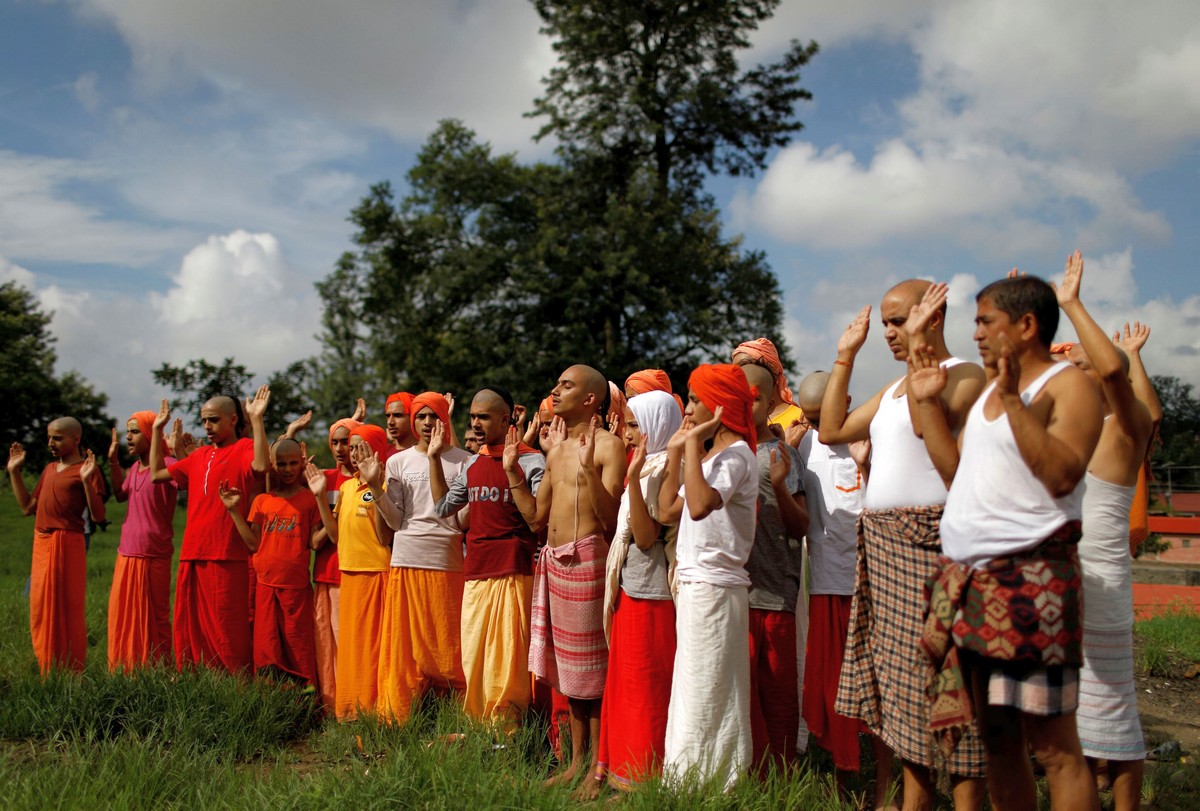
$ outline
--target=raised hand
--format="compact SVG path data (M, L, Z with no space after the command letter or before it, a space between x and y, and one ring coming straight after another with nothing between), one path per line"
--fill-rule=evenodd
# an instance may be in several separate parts
M721 420L724 410L724 406L717 406L713 413L713 415L708 421L694 425L692 429L688 432L688 439L693 439L703 442L711 438L715 435L721 424Z
M176 447L176 455L183 459L197 448L197 443L194 437L189 433L184 433L180 436L179 443Z
M870 460L871 454L871 440L868 438L849 443L848 448L851 457L860 468L866 467Z
M25 462L26 455L22 445L19 443L15 442L10 445L8 462L7 463L7 472L12 473L20 470Z
M310 461L307 464L304 471L306 480L310 491L319 499L323 499L325 495L327 487L327 483L325 475L317 466Z
M607 420L607 429L610 433L617 434L621 431L621 417L623 416L614 410L609 413Z
M1005 279L1015 279L1023 277L1027 275L1026 273L1020 271L1019 268L1014 266L1006 275Z
M908 362L907 394L917 401L931 401L939 398L946 388L948 380L947 370L941 367L931 347L922 346L909 353Z
M782 442L770 451L770 464L769 473L772 486L777 488L785 486L787 478L791 470L791 455L787 447Z
M433 425L428 443L427 454L432 457L439 457L446 447L446 442L445 429L441 420L437 420Z
M1066 307L1078 301L1084 265L1080 249L1068 256L1062 282L1056 285L1051 282L1051 286L1055 291L1059 307Z
M528 413L526 406L522 404L515 404L513 408L513 425L520 431L524 426Z
M667 450L673 450L682 451L686 445L687 438L691 430L696 425L690 416L685 415L680 426L668 441Z
M871 305L865 305L847 327L838 341L837 348L839 355L843 353L856 354L865 342L869 331L871 309Z
M998 338L999 347L997 365L997 379L996 386L998 394L1002 397L1009 396L1019 396L1020 363L1014 346L1006 335L1001 334Z
M647 457L646 444L643 442L634 448L634 451L627 470L628 479L631 483L636 481L640 476L642 470Z
M97 474L98 469L94 453L88 449L82 465L80 471L81 478L85 481L92 479Z
M510 426L505 438L505 442L502 457L502 465L506 472L515 473L519 471L519 435L515 426Z
M302 455L305 465L314 462L315 457L308 454L307 442L299 442Z
M1123 334L1119 332L1114 334L1113 342L1128 354L1138 354L1147 341L1151 331L1149 325L1143 325L1139 322L1134 322L1132 329L1127 321L1124 325Z
M313 414L312 409L292 421L284 434L290 438L294 438L296 434L307 429L311 423Z
M448 405L448 413L452 418L456 402L454 396L451 392L445 392L443 395Z
M360 478L369 485L381 487L383 482L383 473L384 467L376 453L365 442L353 448L353 458L357 466Z
M171 411L170 404L166 398L161 401L160 409L154 420L153 427L155 431L161 431L170 419Z
M931 285L926 291L919 303L912 307L904 325L905 330L909 336L915 336L922 335L927 329L935 313L938 313L947 300L948 292L948 285L943 282L938 282Z
M111 440L108 452L108 457L111 462L116 462L119 458L119 448L118 429L114 427L111 433Z
M247 417L251 419L260 419L265 415L269 401L270 393L268 384L259 387L255 394L252 398L247 398L245 405L245 412Z
M364 422L367 412L367 408L365 399L360 397L356 401L356 407L350 419L360 422Z
M785 430L784 439L788 444L794 448L799 448L801 442L805 434L811 429L811 425L806 418L793 421Z
M228 480L222 480L220 483L218 493L221 501L228 511L235 511L240 503L242 496L241 492L238 488L230 486Z
M543 451L548 454L553 447L566 440L568 434L564 419L556 415L552 420L548 428L543 430L540 439Z
M534 412L533 418L530 422L528 428L526 429L523 441L527 444L532 446L534 442L540 435L542 427L540 412Z
M580 436L579 455L579 462L581 470L592 470L595 466L595 456L596 434L600 421L598 415L594 415L591 421Z

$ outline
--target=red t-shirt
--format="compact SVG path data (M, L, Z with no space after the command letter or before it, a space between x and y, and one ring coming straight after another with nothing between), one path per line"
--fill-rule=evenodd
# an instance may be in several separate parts
M241 510L244 516L249 509L250 495L262 486L252 470L254 454L252 439L244 438L222 449L211 445L201 447L168 469L180 488L188 490L187 519L179 560L248 560L249 552L219 496L220 483L225 481L242 492Z
M477 580L518 574L530 576L533 572L532 559L537 547L537 539L512 500L507 476L500 456L476 455L466 470L467 495L470 511L470 525L466 539L466 553L463 572L466 580Z
M57 470L58 462L51 462L44 469L31 497L36 499L35 530L49 532L60 530L83 533L85 529L83 514L87 508L85 486L80 473L82 465L82 459L61 471ZM97 479L98 491L103 500L105 490L103 479Z
M341 575L336 543L328 539L325 544L315 554L313 577L313 582L337 585L341 583ZM332 509L342 483L348 479L339 468L322 471L326 478L326 495L329 504Z
M309 568L311 557L310 542L314 528L321 525L321 518L315 498L306 488L290 496L282 497L273 493L264 493L254 498L247 521L260 527L260 544L252 559L258 582L272 587L284 589L310 588Z

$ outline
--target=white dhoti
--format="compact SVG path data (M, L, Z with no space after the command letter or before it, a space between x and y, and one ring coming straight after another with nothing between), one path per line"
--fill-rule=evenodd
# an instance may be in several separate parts
M677 604L677 644L665 742L664 776L675 784L693 777L703 782L711 781L728 791L748 768L753 755L750 718L749 612L747 588L679 582Z

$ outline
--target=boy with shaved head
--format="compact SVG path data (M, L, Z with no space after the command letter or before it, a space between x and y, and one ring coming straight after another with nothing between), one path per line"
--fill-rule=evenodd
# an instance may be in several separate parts
M796 430L803 417L803 412L796 402L793 394L787 384L786 377L778 351L773 342L764 337L741 343L732 352L732 362L744 367L750 364L760 365L768 370L772 375L775 394L775 403L769 416L769 424L781 426L789 436L789 443L796 447L803 432Z
M203 404L200 419L210 442L169 468L165 464L160 432L170 419L170 405L164 399L152 431L150 460L153 482L173 481L188 492L188 512L176 582L174 629L177 668L182 669L202 665L237 673L248 672L252 666L252 641L250 635L248 549L220 497L219 488L224 481L245 493L260 491L271 460L263 420L269 399L269 387L263 386L243 406L233 398L220 395ZM241 437L247 417L253 433L253 440ZM242 502L243 518L250 505Z
M430 484L438 518L448 519L470 504L470 527L466 535L467 550L463 565L464 585L461 621L462 662L466 683L464 701L466 714L476 719L513 725L523 717L531 700L531 682L528 665L534 554L538 539L529 524L535 516L537 494L545 468L545 457L520 441L513 423L513 399L503 387L491 386L480 389L470 404L468 435L479 441L479 450L451 482L447 483L440 453L448 444L434 441L428 453Z
M104 486L92 452L82 457L79 450L82 434L80 423L72 417L61 417L51 422L47 428L48 448L53 459L44 469L32 494L28 491L21 473L26 453L18 442L10 446L7 468L14 495L23 513L35 516L30 592L30 628L34 651L42 674L59 667L82 672L86 656L87 634L85 614L86 555L83 514L86 507L94 522L104 521Z
M591 774L580 790L583 797L596 796L605 776L596 772L600 733L601 703L607 668L607 646L604 634L603 613L605 562L616 523L625 473L624 441L603 429L601 410L610 393L608 380L591 366L573 365L561 374L551 394L556 420L552 444L547 452L546 469L530 526L534 531L547 530L547 545L540 554L536 573L529 669L569 699L572 752L570 765L551 781L571 781L583 767L585 754L591 749Z
M868 304L842 334L822 404L820 441L828 445L872 440L871 475L867 481L859 537L859 565L848 645L839 688L837 713L862 720L903 760L905 808L929 808L933 804L935 754L927 731L928 712L919 643L924 605L924 583L936 570L941 546L938 529L948 490L921 439L922 426L903 375L848 414L848 385L855 358L866 340L871 309ZM982 368L952 356L944 338L947 286L913 278L895 286L882 298L881 309L885 339L896 361L903 363L923 346L946 372L948 383L938 400L952 431L958 431L985 382ZM971 730L950 763L956 808L979 808L983 793L984 756L978 737Z

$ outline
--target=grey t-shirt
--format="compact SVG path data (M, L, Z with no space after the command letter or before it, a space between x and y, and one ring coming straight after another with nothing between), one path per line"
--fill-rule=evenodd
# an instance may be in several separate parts
M787 490L794 495L804 493L802 481L804 466L802 458L796 449L772 437L761 441L757 444L757 460L759 468L759 500L754 543L746 567L751 583L749 591L749 604L751 608L794 613L800 586L802 545L801 539L791 538L786 531L779 513L778 503L770 481L770 454L773 449L782 448L791 455L791 467L787 480Z
M621 589L633 598L663 600L672 599L669 583L669 564L666 554L666 544L674 541L678 528L674 526L663 525L656 541L649 550L641 550L631 538L621 573ZM658 497L666 469L643 478L647 510L651 518L658 520ZM631 481L629 486L638 486Z

